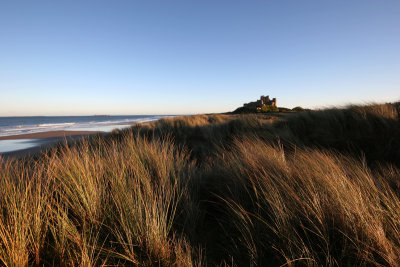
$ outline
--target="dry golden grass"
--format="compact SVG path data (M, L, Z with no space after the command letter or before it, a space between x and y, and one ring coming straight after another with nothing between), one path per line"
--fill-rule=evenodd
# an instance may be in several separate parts
M235 141L233 150L221 159L221 176L231 181L225 181L229 189L219 193L227 206L225 213L226 219L235 224L230 229L237 255L242 254L243 249L247 249L249 261L257 265L263 266L271 262L269 253L275 249L277 256L276 260L289 263L293 261L314 265L340 265L347 262L353 265L387 265L396 266L399 261L400 249L399 245L400 235L400 200L398 194L391 189L385 175L374 175L364 161L334 153L315 150L298 150L294 153L286 153L281 147L271 146L255 138ZM241 233L235 236L235 232Z
M344 109L334 109L276 116L258 115L206 115L172 118L137 126L105 136L95 136L73 144L63 144L40 157L6 161L0 157L0 265L11 266L42 265L83 266L135 265L146 266L193 266L338 265L372 265L397 266L400 259L400 142L399 105L384 105L354 106Z
M149 265L160 263L169 265L191 263L191 251L184 239L172 233L171 227L176 216L176 207L182 200L182 196L189 180L192 166L185 151L178 151L168 140L150 142L131 134L124 136L123 141L107 143L103 140L93 140L93 145L84 140L77 146L64 148L41 158L37 162L9 161L0 163L0 185L4 194L0 196L1 213L0 218L0 258L4 265L26 265L30 263L60 264L89 266L107 264L142 264Z

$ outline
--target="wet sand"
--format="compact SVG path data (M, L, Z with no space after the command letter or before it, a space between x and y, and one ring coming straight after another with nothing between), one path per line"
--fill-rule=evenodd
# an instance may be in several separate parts
M24 149L13 151L0 153L0 155L5 159L16 158L20 158L28 156L33 156L37 155L41 152L53 146L55 143L65 141L70 142L90 135L105 132L93 131L50 131L48 132L41 132L37 133L7 136L0 137L0 141L3 140L9 140L30 139L37 144L36 146Z
M35 139L54 138L61 138L69 136L75 136L77 135L82 136L94 134L98 133L102 133L103 132L95 131L49 131L47 132L42 132L26 134L16 135L6 136L2 136L1 135L0 140L6 140L27 139Z

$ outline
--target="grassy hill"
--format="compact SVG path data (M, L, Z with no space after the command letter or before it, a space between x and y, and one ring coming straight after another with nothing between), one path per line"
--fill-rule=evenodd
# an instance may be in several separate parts
M374 265L397 266L400 259L400 109L398 103L280 114L206 115L171 118L140 125L105 136L94 136L75 144L61 145L39 157L16 160L0 160L0 260L2 265L82 265L206 266L327 265Z

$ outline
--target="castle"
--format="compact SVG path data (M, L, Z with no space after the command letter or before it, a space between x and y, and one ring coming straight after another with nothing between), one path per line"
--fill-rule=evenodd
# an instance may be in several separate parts
M264 105L276 107L277 105L277 100L278 99L274 98L271 100L267 94L266 98L265 96L261 96L260 99L254 102L250 102L243 105L244 108L255 109L261 109Z

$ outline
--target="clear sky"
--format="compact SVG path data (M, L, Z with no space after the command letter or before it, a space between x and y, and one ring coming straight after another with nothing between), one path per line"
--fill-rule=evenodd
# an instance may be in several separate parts
M354 103L400 101L400 0L321 1L291 0L262 1L240 0L185 0L139 1L107 0L79 1L1 0L0 5L0 116L33 115L149 114L174 114L230 111L265 94L278 98L278 105L291 108L298 105L309 108Z

